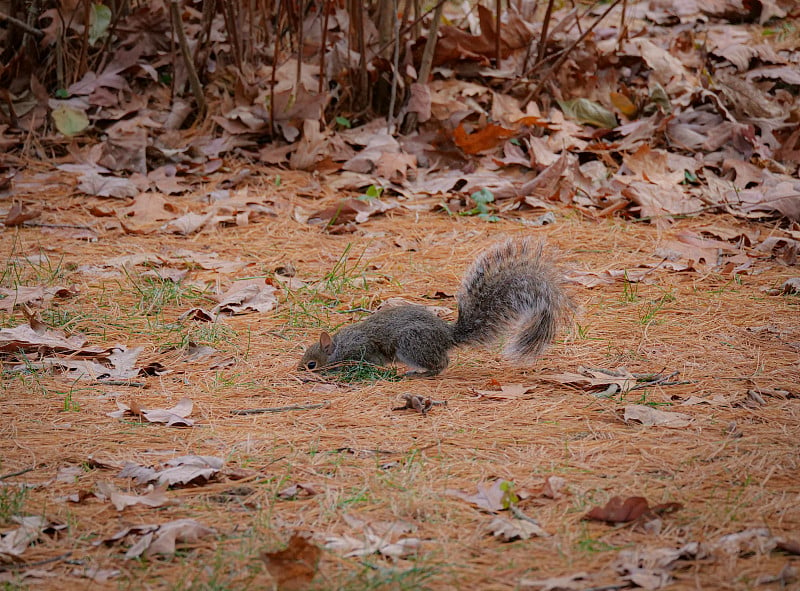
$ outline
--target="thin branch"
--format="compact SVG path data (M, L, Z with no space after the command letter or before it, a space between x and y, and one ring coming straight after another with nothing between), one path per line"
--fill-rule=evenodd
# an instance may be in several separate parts
M561 56L553 65L550 69L541 79L537 85L522 102L523 105L538 97L544 86L566 60L574 49L588 36L611 11L615 7L623 1L621 0L615 0L587 29L576 41L565 50Z
M171 0L170 5L170 10L174 27L177 34L183 60L188 73L190 84L197 104L198 110L201 114L206 112L206 105L202 87L189 48L183 25L182 19L180 14L177 0Z
M10 478L22 475L33 470L35 468L27 468L15 472L9 473L2 475L0 475L0 481Z
M397 0L393 0L393 9L394 23L393 32L395 44L393 54L393 71L390 100L389 109L387 120L388 133L393 133L395 126L395 108L399 75L400 32L400 20L397 13Z
M19 28L38 39L42 39L45 35L44 31L35 28L22 21L0 11L0 21L5 21L14 26Z
M536 62L540 64L544 58L546 47L553 6L555 0L548 0L548 3L542 25L542 30L538 49Z
M444 5L444 0L440 0L435 9L422 57L417 79L420 84L426 84L431 74L433 59L437 42L438 29L442 14ZM403 132L407 134L412 132L417 126L417 113L409 113L407 116L403 126Z
M330 406L330 401L326 401L321 403L301 405L293 405L274 407L257 408L236 410L231 411L231 415L246 415L272 413L315 409L322 408L326 408Z

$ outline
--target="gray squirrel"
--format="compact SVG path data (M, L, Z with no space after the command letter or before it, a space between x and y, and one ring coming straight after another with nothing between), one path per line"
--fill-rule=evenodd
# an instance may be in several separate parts
M544 252L542 243L524 238L508 240L494 245L481 253L466 272L457 293L458 315L455 323L448 323L424 306L404 305L379 310L360 322L343 328L333 335L322 331L318 341L306 349L298 368L311 370L332 369L346 362L365 361L379 366L399 361L413 369L408 375L433 376L442 372L449 364L448 351L462 344L490 344L503 334L509 336L503 353L509 359L519 362L529 361L543 352L553 339L559 326L572 305L561 284L560 274L551 260Z

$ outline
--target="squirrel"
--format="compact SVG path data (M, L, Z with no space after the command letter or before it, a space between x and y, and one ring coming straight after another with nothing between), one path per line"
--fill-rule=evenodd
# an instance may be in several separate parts
M462 344L490 344L502 335L508 337L503 356L518 362L528 361L541 354L554 338L557 329L572 306L570 299L563 289L560 274L540 242L525 238L499 242L481 253L466 272L457 293L458 315L455 323L448 323L424 306L404 305L378 310L361 322L343 328L333 335L322 331L318 341L307 348L297 369L318 370L329 369L348 361L364 361L378 365L399 361L413 369L407 375L434 376L442 372L449 364L448 351Z

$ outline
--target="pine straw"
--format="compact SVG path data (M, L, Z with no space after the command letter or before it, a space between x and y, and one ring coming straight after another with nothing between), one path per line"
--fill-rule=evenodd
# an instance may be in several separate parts
M797 272L773 262L761 262L738 284L719 274L654 272L657 285L638 285L638 301L627 301L621 285L572 291L581 309L576 319L587 335L564 334L533 368L512 368L493 351L466 348L454 355L450 368L438 378L348 386L305 382L294 370L303 347L318 330L285 298L275 313L238 316L225 321L239 336L227 346L239 361L233 368L213 372L200 362L183 368L159 350L164 341L144 318L130 317L135 301L129 278L101 280L70 272L66 281L78 283L82 293L71 301L53 304L86 314L79 328L92 327L91 344L145 346L142 360L169 360L173 374L148 378L144 389L71 383L59 377L4 377L0 430L1 474L32 467L30 472L3 482L41 485L29 491L24 512L69 525L66 531L29 548L22 557L28 563L64 555L81 564L123 571L108 587L199 588L210 580L229 588L268 588L270 580L257 554L280 547L294 530L359 537L342 518L346 511L372 522L406 520L425 542L416 561L345 558L326 551L320 567L319 588L513 589L522 577L538 579L581 572L602 573L593 584L613 583L616 549L669 547L762 526L790 538L800 532L800 401L771 398L757 409L725 404L677 406L685 398L723 396L730 404L744 399L748 388L784 388L797 394L800 323L797 297L770 297L763 293ZM563 209L555 226L530 231L511 221L492 224L473 219L396 211L361 226L355 235L332 236L290 220L290 205L311 209L331 202L289 197L308 180L284 173L280 190L266 182L258 190L286 200L276 216L252 225L193 237L109 235L96 243L81 243L33 228L2 234L3 255L44 249L75 265L129 253L186 248L255 263L240 275L258 275L290 262L307 282L328 273L348 245L369 279L368 292L353 284L341 294L343 308L375 305L392 296L454 307L453 300L427 301L437 291L454 294L461 272L484 246L500 236L535 233L561 251L565 266L585 270L620 269L651 261L660 236L654 226L611 220L590 223ZM178 504L158 509L132 507L118 513L108 502L63 503L58 498L109 481L125 489L115 470L91 469L70 483L54 481L58 469L93 459L151 465L185 453L225 457L228 466L263 474L169 491ZM536 490L549 474L566 478L569 494L557 500L535 497L521 507L553 536L503 544L484 533L489 516L444 492L452 488L474 493L478 482L502 477L513 482L517 491ZM128 525L166 522L188 516L216 529L219 537L191 545L172 560L125 561L121 546L93 545ZM777 574L787 561L797 565L798 558L776 553L690 563L676 571L672 589L745 589L758 575ZM617 368L644 373L679 371L685 385L655 387L609 401L542 379L542 375L576 370L579 366ZM643 495L653 504L677 500L685 508L664 518L660 534L581 521L585 511L615 495ZM116 393L145 407L170 407L185 395L194 401L197 428L184 429L124 422L108 417ZM694 422L683 430L624 424L620 409L644 396L649 403L676 403L669 409L692 415ZM527 399L497 402L473 394L491 380L536 386ZM411 411L392 411L405 391L449 402L425 417ZM90 582L70 574L77 566L63 560L43 565L62 589L88 588ZM61 206L60 222L95 223L75 199L52 197L47 207ZM317 403L330 400L328 408L245 416L230 415L238 409ZM321 494L305 500L278 500L275 493L295 482L314 484ZM640 322L649 303L670 292L676 296L648 324ZM679 221L675 228L689 230L709 223L739 225L734 219L713 217ZM395 584L367 565L412 572ZM357 314L334 314L320 319L327 327L355 320ZM71 390L79 412L64 412L64 395ZM186 307L167 308L163 318L173 321ZM196 271L197 279L216 279L214 273Z

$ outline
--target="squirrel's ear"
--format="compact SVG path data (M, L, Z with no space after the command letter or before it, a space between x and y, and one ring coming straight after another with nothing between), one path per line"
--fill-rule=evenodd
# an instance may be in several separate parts
M322 350L326 355L330 356L333 352L333 342L331 336L326 332L324 331L320 333L319 343Z

